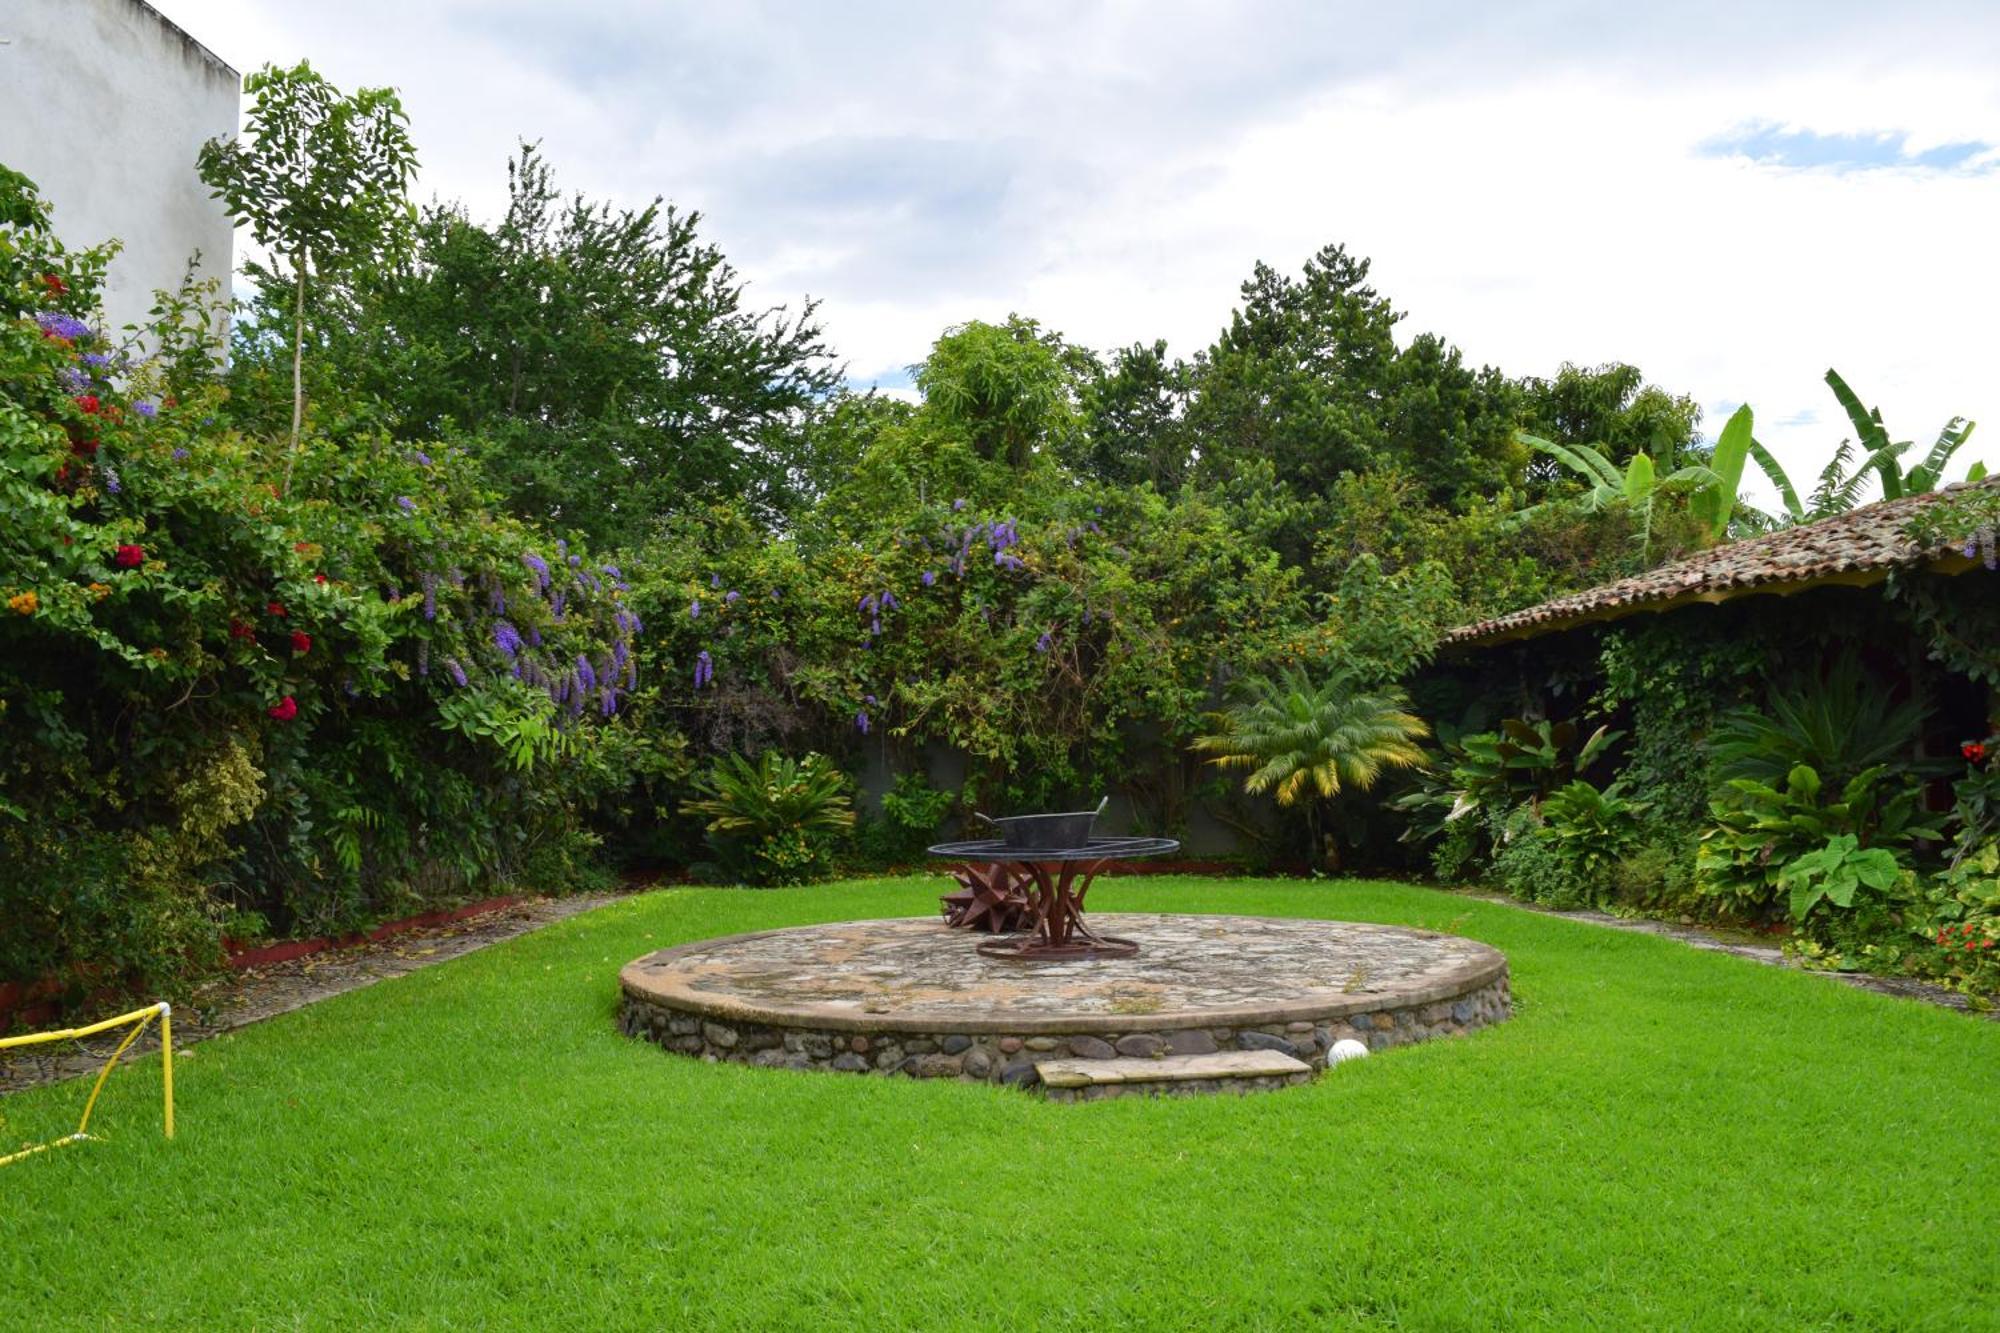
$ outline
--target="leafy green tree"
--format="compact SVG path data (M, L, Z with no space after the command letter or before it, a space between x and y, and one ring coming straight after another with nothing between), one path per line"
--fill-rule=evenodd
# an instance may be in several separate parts
M261 286L283 286L291 291L293 401L289 449L297 454L305 407L303 366L309 279L354 271L403 245L412 215L406 192L418 161L395 90L375 87L346 96L303 61L288 70L269 65L246 78L243 89L253 100L242 137L209 140L199 152L198 171L231 213L270 254L271 263L254 262L246 267Z
M1409 710L1408 695L1397 685L1359 691L1340 675L1315 681L1302 670L1293 669L1246 683L1236 703L1215 715L1216 730L1195 739L1194 748L1219 767L1250 770L1243 786L1249 794L1271 793L1284 808L1304 802L1316 860L1322 856L1317 806L1348 791L1368 791L1387 770L1420 768L1426 760L1420 741L1429 734L1427 726Z
M1588 369L1565 363L1551 379L1529 378L1521 380L1523 428L1554 443L1573 446L1590 445L1616 465L1642 452L1668 472L1703 459L1699 429L1700 409L1691 396L1673 394L1659 386L1646 383L1641 369L1621 362ZM1540 478L1551 479L1545 465Z
M1257 264L1227 330L1195 363L1186 422L1198 445L1199 468L1208 479L1226 478L1252 460L1268 461L1280 483L1306 506L1297 521L1276 535L1286 559L1303 564L1327 507L1324 497L1340 477L1396 464L1421 480L1430 504L1460 509L1505 486L1525 454L1512 438L1518 392L1497 371L1472 371L1443 340L1423 334L1399 350L1393 334L1401 315L1367 282L1369 263L1336 245L1319 251L1296 278Z
M1042 331L1036 321L1013 315L1001 326L975 320L949 330L938 339L929 358L915 369L915 382L940 424L963 433L980 459L1026 469L1044 448L1062 443L1077 429L1076 382L1080 362L1059 337Z
M1168 360L1164 340L1148 344L1135 344L1111 354L1108 364L1092 361L1082 391L1083 432L1073 466L1108 483L1125 486L1147 484L1161 494L1172 495L1184 484L1196 457L1196 438L1186 419L1191 390L1191 372L1184 362Z
M410 260L357 272L308 313L312 334L326 346L329 368L361 417L408 441L451 438L473 452L510 509L524 518L584 534L601 545L631 545L651 533L661 515L739 499L769 525L781 525L842 473L837 434L823 443L819 434L841 375L823 341L812 301L795 311L756 308L719 249L700 236L701 215L655 202L633 210L558 192L551 167L534 146L525 144L509 166L509 205L499 221L484 224L457 204L435 204L421 213ZM239 380L254 376L260 352L254 327L247 332Z

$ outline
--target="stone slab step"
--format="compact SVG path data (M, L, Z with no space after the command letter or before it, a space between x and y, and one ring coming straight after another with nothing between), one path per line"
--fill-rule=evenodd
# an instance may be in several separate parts
M1100 1085L1234 1079L1288 1078L1312 1073L1310 1065L1286 1053L1262 1050L1247 1050L1159 1058L1051 1059L1037 1062L1035 1067L1043 1083L1052 1088L1082 1088Z

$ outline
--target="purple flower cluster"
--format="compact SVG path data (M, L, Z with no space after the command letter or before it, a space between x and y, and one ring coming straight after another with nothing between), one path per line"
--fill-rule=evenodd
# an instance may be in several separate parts
M511 662L525 647L521 636L515 626L503 619L495 622L493 630L493 637L496 648Z
M157 417L158 405L148 400L139 400L133 404L134 410L140 418L151 419Z
M522 554L521 559L523 564L537 576L538 592L547 593L551 581L547 563L537 554L531 551Z
M706 650L702 650L696 655L693 684L696 691L705 688L713 681L714 669L712 658Z
M395 502L405 515L414 516L417 507L413 499L406 495L396 497Z
M871 729L871 719L865 708L857 711L855 718L855 725L858 731L865 736Z
M37 324L45 335L73 340L88 336L93 332L87 323L63 312L41 312L36 316Z

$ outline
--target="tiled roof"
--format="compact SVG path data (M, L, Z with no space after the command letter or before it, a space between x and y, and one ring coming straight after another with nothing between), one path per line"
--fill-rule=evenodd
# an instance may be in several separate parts
M1977 482L1958 483L1940 491L1871 504L1807 525L1729 543L1647 572L1453 630L1443 637L1446 645L1469 645L1530 637L1580 624L1697 602L1718 602L1753 592L1782 593L1822 584L1867 584L1883 580L1892 569L1947 560L1954 564L1968 563L1948 546L1921 548L1902 531L1913 513L1944 495L2000 485L2000 475Z

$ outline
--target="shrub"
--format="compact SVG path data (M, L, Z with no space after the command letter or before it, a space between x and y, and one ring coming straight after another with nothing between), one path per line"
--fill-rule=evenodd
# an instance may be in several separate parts
M1511 838L1501 845L1493 860L1493 874L1504 889L1514 897L1560 909L1570 909L1594 905L1597 887L1586 877L1554 836L1546 829L1524 820Z
M956 793L931 788L922 774L913 772L900 775L882 798L880 815L863 823L859 837L862 854L874 865L902 865L918 861L934 839L938 828L957 801Z
M1941 838L1939 830L1919 824L1921 788L1893 776L1885 766L1874 766L1853 777L1833 799L1826 799L1818 772L1802 763L1789 771L1781 788L1746 778L1732 779L1711 806L1715 826L1703 835L1697 858L1697 888L1706 895L1723 899L1735 912L1769 917L1792 892L1784 877L1795 860L1824 851L1833 839L1849 835L1855 848L1882 848L1901 866L1907 863L1900 850L1918 838Z
M725 756L693 784L702 797L686 803L688 813L706 817L709 840L724 868L748 884L797 884L826 872L842 839L853 828L854 818L844 776L826 757L813 753L798 761L768 749L754 762L740 755Z

